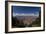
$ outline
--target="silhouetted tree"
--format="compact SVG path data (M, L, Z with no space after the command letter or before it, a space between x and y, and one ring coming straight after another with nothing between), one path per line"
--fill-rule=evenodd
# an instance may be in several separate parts
M19 24L19 20L15 17L12 17L12 24L13 26L17 26Z
M20 23L20 19L19 21L16 17L12 17L12 26L15 27L25 27L23 21L22 19Z

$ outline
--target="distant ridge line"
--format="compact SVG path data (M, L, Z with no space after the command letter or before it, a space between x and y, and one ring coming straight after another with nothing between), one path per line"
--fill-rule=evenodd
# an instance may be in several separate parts
M37 16L38 18L38 14L34 15L36 14L16 14L13 16Z

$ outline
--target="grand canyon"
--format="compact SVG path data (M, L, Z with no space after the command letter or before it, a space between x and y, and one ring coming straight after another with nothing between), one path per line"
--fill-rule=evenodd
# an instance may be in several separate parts
M13 17L12 18L12 23L13 27L32 27L32 23L34 23L34 20L35 22L38 17L39 19L39 16L35 15L36 16L32 15L27 15L23 14L25 15L20 14L22 15L17 15ZM38 19L38 21L39 21L39 20Z

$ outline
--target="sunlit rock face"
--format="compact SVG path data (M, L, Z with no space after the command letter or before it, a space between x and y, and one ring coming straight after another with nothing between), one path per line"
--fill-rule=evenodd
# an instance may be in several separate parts
M16 16L19 21L19 25L20 24L24 23L22 24L26 27L31 26L33 21L36 21L34 20L38 17L34 16Z
M34 22L36 18L31 16L28 16L24 18L23 22L26 27L28 27L30 25L31 27L33 20Z
M31 23L32 25L32 19L28 18L26 20L26 17L24 21L23 19L23 22L26 27L30 25Z

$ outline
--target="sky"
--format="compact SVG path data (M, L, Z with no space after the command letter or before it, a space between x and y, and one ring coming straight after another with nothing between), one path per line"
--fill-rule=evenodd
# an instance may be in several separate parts
M39 12L41 8L39 7L33 7L29 6L31 7L27 6L12 6L13 11L12 9L13 12L13 16L17 15L15 14L21 14L19 15L26 14L37 15L39 15Z

